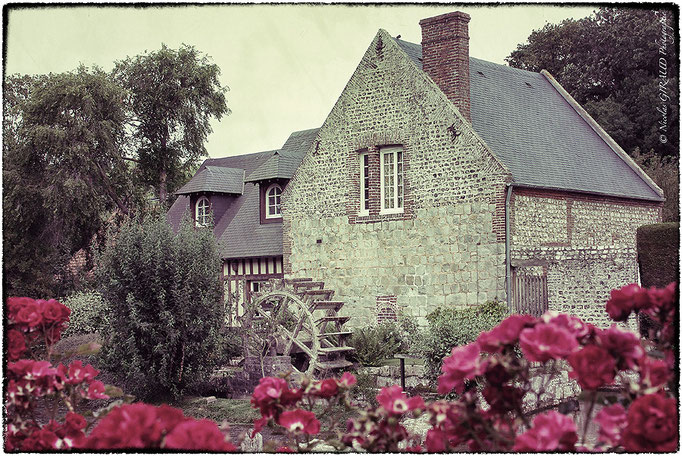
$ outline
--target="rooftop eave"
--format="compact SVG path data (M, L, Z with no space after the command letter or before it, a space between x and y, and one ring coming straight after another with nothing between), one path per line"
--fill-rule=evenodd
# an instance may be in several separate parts
M548 190L552 191L576 193L588 195L592 195L609 197L622 199L633 200L655 203L662 203L665 201L665 197L653 198L636 197L629 195L621 194L613 192L599 192L583 190L579 190L566 188L547 186L523 183L515 181L507 183L508 186L541 190Z

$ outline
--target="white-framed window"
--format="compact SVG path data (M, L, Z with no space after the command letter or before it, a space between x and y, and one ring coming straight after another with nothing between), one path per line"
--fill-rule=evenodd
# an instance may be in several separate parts
M281 218L281 197L282 189L280 185L276 184L272 184L267 188L265 197L266 209L266 218Z
M380 160L381 200L381 213L403 213L404 193L403 166L403 149L400 147L388 147L380 149Z
M360 206L359 215L369 215L369 155L366 151L359 154L360 172Z
M195 207L195 220L197 226L208 226L210 222L211 217L210 210L210 203L207 197L203 196L197 200Z

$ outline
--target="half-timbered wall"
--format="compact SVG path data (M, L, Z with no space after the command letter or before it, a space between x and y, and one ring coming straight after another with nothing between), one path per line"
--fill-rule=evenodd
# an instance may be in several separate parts
M245 310L245 304L249 302L253 293L258 291L260 284L270 279L283 277L283 269L282 256L276 257L245 258L239 259L225 259L223 263L224 293L225 299L230 305L231 313L228 317L229 322L232 326L238 324L237 319L243 315Z

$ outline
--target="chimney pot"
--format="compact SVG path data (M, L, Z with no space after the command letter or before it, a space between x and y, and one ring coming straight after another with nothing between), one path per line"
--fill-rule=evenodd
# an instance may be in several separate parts
M468 24L471 18L468 14L458 11L420 20L420 24L422 31L422 63L423 69L434 81L455 105L467 120L471 121L470 112L469 46Z

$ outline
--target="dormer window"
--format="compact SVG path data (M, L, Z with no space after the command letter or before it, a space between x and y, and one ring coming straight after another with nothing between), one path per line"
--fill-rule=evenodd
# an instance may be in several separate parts
M211 217L210 208L210 203L207 197L203 196L197 200L195 207L195 217L196 225L200 227L204 227L209 225Z
M271 219L277 218L281 218L281 197L282 189L280 185L276 184L272 184L267 188L265 197L266 201L266 218Z

